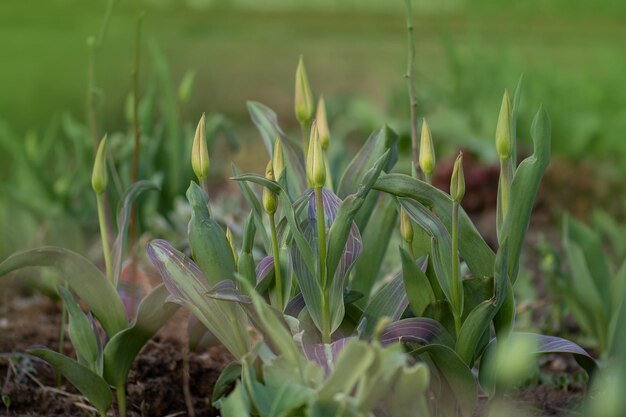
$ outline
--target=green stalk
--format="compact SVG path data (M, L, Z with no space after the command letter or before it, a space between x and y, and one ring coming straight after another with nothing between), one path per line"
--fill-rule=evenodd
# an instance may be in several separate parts
M118 406L118 413L120 417L126 417L126 400L125 387L123 386L121 387L117 387L116 390Z
M460 267L458 255L458 213L459 203L453 203L452 208L452 214L451 241L452 249L452 266L453 288L454 316L456 333L458 338L461 326L460 316L461 312L456 310L460 304L459 281L459 275Z
M106 271L106 275L110 282L114 284L113 280L111 258L111 251L109 243L108 229L106 225L106 218L105 214L104 205L103 194L97 192L97 203L99 223L102 241L103 251Z
M428 174L424 173L424 181L430 185L432 185L432 174Z
M322 291L322 298L321 302L322 312L322 339L323 343L330 343L330 329L328 305L328 293L326 271L326 236L324 212L323 204L322 187L315 187L315 195L317 214L318 247L319 249L319 272Z
M419 143L418 128L417 105L417 97L414 80L415 46L413 36L414 27L412 21L411 3L410 0L406 0L406 8L407 42L408 51L407 68L405 76L407 82L410 105L410 119L412 151L412 176L417 177L419 166Z
M279 311L283 311L283 295L281 274L280 267L279 247L278 242L276 229L275 222L275 218L274 214L268 214L270 225L271 234L272 246L274 261L275 288L276 298L276 306Z
M510 196L511 185L513 176L513 171L512 162L511 158L504 160L500 160L501 171L500 180L501 201L502 213L502 219L504 219L508 211Z

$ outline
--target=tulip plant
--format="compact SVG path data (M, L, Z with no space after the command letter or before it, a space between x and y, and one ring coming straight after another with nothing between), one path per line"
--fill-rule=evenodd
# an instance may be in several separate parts
M119 206L117 238L110 247L104 219L103 195L107 188L106 151L106 136L100 143L95 160L92 179L92 186L96 196L99 215L106 272L102 273L91 261L72 251L57 247L43 247L14 254L0 264L0 276L24 267L48 267L56 270L58 278L58 292L69 314L69 334L76 353L76 360L44 347L32 347L27 352L51 364L90 401L100 414L104 416L110 408L113 400L111 386L116 390L118 412L121 417L126 416L126 401L125 392L126 380L134 359L144 345L173 314L177 309L177 305L165 302L169 294L164 285L157 286L142 300L136 312L128 312L118 289L127 242L128 226L132 203L141 192L158 188L149 181L137 181L123 195ZM86 306L88 313L84 312L75 296Z
M329 169L320 132L324 132L327 149L330 136L325 115L315 118L309 110L312 99L302 59L296 74L296 115L308 135L301 145L281 130L275 113L261 103L248 102L249 111L264 140L270 158L264 175L242 173L233 166L234 177L251 209L239 244L211 217L210 200L202 186L192 181L187 194L193 212L189 227L189 240L193 261L162 239L151 242L147 250L152 261L159 270L173 299L190 309L206 327L236 358L216 389L214 400L226 415L280 415L304 408L317 413L326 387L335 378L346 381L328 408L364 417L378 406L395 415L382 396L364 406L358 400L377 377L350 380L352 374L341 371L348 356L342 349L361 349L369 355L395 351L400 343L408 354L390 381L400 384L408 363L426 363L432 376L428 389L431 393L425 407L414 409L413 415L470 416L476 402L479 382L488 393L498 393L500 360L494 360L497 340L515 339L511 346L527 346L533 354L552 352L572 353L590 373L596 363L581 347L561 338L512 332L515 316L513 288L518 273L521 252L536 192L549 160L550 122L543 108L538 111L531 130L535 152L518 165L516 160L515 117L519 94L519 85L512 106L505 91L496 133L496 148L502 168L498 197L497 224L499 247L495 253L485 242L461 206L465 191L462 154L456 159L448 195L431 185L435 162L434 148L429 125L424 120L417 162L423 178L391 172L397 159L397 135L386 125L375 131L342 173ZM402 263L394 270L380 272L398 217L402 243L398 249ZM224 386L237 381L235 389L230 395ZM475 366L480 369L478 381L472 371ZM366 366L354 359L354 369ZM192 162L207 157L193 154ZM417 235L429 245L418 245ZM195 172L202 184L202 171Z

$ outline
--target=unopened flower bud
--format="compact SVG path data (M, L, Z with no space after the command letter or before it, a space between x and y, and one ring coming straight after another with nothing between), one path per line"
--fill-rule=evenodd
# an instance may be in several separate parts
M459 204L463 198L465 191L465 183L462 160L464 156L460 152L455 161L450 185L450 194L455 204Z
M400 229L401 235L403 239L407 244L411 245L413 241L414 234L410 218L403 207L400 212Z
M326 179L326 173L323 154L319 138L317 123L314 121L311 128L311 133L307 155L306 168L307 179L310 187L315 188L319 188L324 186Z
M281 142L281 138L277 137L274 144L273 153L272 163L274 176L275 180L279 180L285 168L285 164L284 155Z
M306 125L311 121L313 116L314 106L312 95L308 79L302 56L300 58L296 72L295 95L295 113L297 119L301 125Z
M262 199L264 208L268 214L272 215L276 212L277 204L277 200L276 195L268 188L266 186L263 190L263 195ZM266 167L265 178L269 180L274 180L273 170L272 165L272 161L269 161Z
M205 130L206 121L205 120L205 115L203 114L198 124L195 134L192 150L192 156L191 160L193 171L201 184L208 176L210 164L208 151L206 143Z
M323 96L321 96L318 103L316 114L316 118L318 130L319 137L321 145L323 151L326 151L328 148L330 140L330 132L327 117L325 102Z
M94 163L92 174L92 187L94 191L98 194L102 194L106 188L108 183L108 177L106 163L106 153L107 135L105 135L99 144Z
M420 147L419 162L420 167L423 173L428 177L430 177L434 171L436 162L434 149L431 132L428 124L425 118L423 122L421 133Z
M502 102L496 130L496 150L498 155L501 160L506 160L511 157L514 145L512 140L511 107L508 90L505 90Z

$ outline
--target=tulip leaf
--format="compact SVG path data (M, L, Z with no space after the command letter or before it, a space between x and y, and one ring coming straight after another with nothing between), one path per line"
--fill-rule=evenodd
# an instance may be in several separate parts
M106 345L104 351L104 360L103 375L106 380L118 389L123 389L133 361L143 346L165 323L178 309L178 305L166 302L169 293L165 285L161 284L153 289L142 301L139 307L136 320L129 328L115 335Z
M126 312L114 286L92 262L77 253L63 248L49 246L15 253L0 264L0 276L24 267L52 267L59 273L59 282L66 282L78 297L87 305L89 309L100 322L110 337L128 327Z
M89 400L100 413L104 415L110 407L112 402L112 395L110 387L104 379L94 372L85 366L61 354L46 348L32 348L27 350L28 353L44 360L49 363L56 369Z

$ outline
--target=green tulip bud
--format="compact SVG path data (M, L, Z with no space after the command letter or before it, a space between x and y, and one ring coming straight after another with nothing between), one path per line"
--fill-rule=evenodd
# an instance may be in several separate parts
M508 90L505 90L503 97L496 129L496 150L498 155L501 160L506 160L511 157L513 150L512 129L511 118L511 107Z
M320 143L317 125L316 121L314 121L311 128L311 134L309 142L309 146L307 155L306 168L307 179L310 187L315 188L319 188L324 186L326 178L326 172L322 148Z
M277 200L276 196L269 188L265 187L263 190L263 195L262 199L264 208L268 214L272 215L276 212L277 204ZM269 180L274 180L274 177L272 165L272 161L269 161L266 167L265 178Z
M102 194L106 188L108 183L108 177L106 163L106 153L107 135L105 135L99 144L94 163L92 174L92 187L96 194Z
M463 157L462 153L459 154L455 161L450 185L450 194L455 204L459 204L463 198L465 191L465 182L462 163Z
M410 218L404 208L402 208L400 214L400 229L401 235L403 239L408 245L412 245L414 234L413 229Z
M327 117L325 102L323 96L321 96L318 102L316 117L318 129L318 132L322 149L324 152L328 149L330 138L330 132L328 124Z
M434 149L431 132L428 124L425 118L423 120L421 135L420 145L419 164L422 171L427 177L430 177L434 171L436 162Z
M196 128L196 130L192 150L192 156L191 160L193 171L201 184L208 176L210 163L205 134L205 128L206 122L204 112Z
M314 105L311 91L307 75L302 56L300 58L296 72L295 95L295 113L297 119L301 125L307 125L312 119L314 110L313 107Z
M285 164L284 155L282 147L281 138L277 137L274 144L272 163L275 180L279 180L285 168Z

